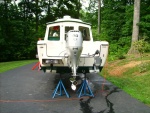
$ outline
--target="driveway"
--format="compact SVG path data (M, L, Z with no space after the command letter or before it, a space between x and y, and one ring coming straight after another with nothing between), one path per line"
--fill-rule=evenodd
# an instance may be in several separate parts
M130 96L120 89L118 88L108 81L106 81L101 77L96 74L87 74L87 78L88 77L90 81L90 85L93 90L95 96L94 98L86 97L78 98L78 96L75 92L70 89L70 83L68 79L70 75L66 74L62 75L62 79L66 88L69 93L71 97L67 98L65 95L61 96L62 97L56 96L53 100L52 98L52 94L59 80L59 75L57 74L44 73L44 72L36 70L31 70L31 69L34 64L33 63L28 65L17 68L0 74L0 113L150 113L150 107L147 106L135 99Z

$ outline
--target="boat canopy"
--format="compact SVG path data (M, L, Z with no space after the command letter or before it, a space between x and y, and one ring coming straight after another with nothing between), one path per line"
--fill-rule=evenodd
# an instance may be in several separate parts
M67 15L67 16L62 17L64 18L58 19L55 21L46 23L47 25L50 24L58 23L63 22L71 22L80 23L88 25L92 25L89 23L83 22L82 20L78 19L71 18L71 17Z

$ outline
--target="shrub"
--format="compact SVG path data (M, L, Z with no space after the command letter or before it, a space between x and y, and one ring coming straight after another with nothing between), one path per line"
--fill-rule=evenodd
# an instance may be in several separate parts
M146 72L147 70L147 63L144 63L142 58L143 58L144 53L149 51L150 50L149 47L150 47L147 41L145 41L145 38L141 39L141 40L134 42L133 47L134 45L135 49L137 49L139 51L141 59L141 64L139 65L139 69L140 73Z
M148 42L146 41L145 40L144 38L138 41L134 42L133 46L141 53L139 54L143 54L145 52L149 52L150 50L150 46Z

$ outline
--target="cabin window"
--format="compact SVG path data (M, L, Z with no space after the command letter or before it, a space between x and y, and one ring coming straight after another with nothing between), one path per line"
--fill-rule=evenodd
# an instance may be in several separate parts
M56 41L60 40L60 26L53 26L49 28L49 31L48 40Z
M89 28L81 26L79 26L79 31L81 31L83 39L83 41L90 41L90 32Z
M74 27L72 26L66 26L65 29L65 39L66 41L67 34L70 30L74 30Z

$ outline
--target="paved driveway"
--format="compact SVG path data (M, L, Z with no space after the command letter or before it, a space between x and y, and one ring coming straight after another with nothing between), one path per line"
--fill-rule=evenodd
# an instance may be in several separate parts
M52 94L57 83L59 79L59 75L55 74L44 73L41 71L35 70L31 70L31 69L34 64L30 64L25 66L14 69L0 74L0 113L150 113L150 108L127 94L120 89L116 87L108 81L104 82L103 78L99 76L96 74L89 74L87 75L91 82L91 87L92 87L94 91L95 97L93 98L88 97L78 98L75 92L70 89L70 82L68 82L68 77L64 78L64 76L70 76L66 74L64 75L63 76L63 81L71 97L67 98L65 95L61 97L57 97L53 99L52 98Z

